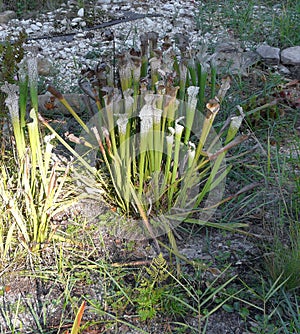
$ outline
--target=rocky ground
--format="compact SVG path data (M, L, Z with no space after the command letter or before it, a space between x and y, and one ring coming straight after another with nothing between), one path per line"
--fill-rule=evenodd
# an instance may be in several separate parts
M57 82L65 93L74 91L78 87L77 82L82 70L86 68L92 68L102 59L112 58L116 52L133 47L139 47L139 36L145 32L154 31L158 33L161 41L167 35L174 41L176 35L181 34L188 37L191 49L199 48L204 45L209 45L211 52L209 57L214 59L219 68L229 66L231 72L247 73L249 66L253 65L261 58L268 64L274 65L276 71L299 78L300 54L300 46L283 50L266 45L253 45L250 40L247 46L241 46L240 42L234 37L231 31L217 24L213 24L211 30L207 32L202 32L197 23L197 17L204 21L212 19L202 9L198 1L140 1L98 0L98 1L85 4L85 8L78 8L78 1L68 1L55 10L44 13L33 13L26 18L18 19L13 11L0 12L0 40L4 41L8 35L11 42L16 39L20 31L24 30L28 36L28 45L38 47L39 61L39 73L47 79ZM140 19L138 15L147 16ZM98 26L102 27L97 29L92 28Z
M18 20L14 11L0 13L0 41L8 38L13 42L23 28L28 36L27 46L38 46L39 74L44 81L52 81L65 93L78 92L78 80L85 69L95 67L101 59L111 60L118 51L139 46L139 36L145 32L154 31L158 33L161 41L168 35L174 42L179 33L189 37L190 48L200 48L209 43L208 59L213 59L217 64L219 69L224 68L230 69L231 73L240 73L247 76L252 66L261 60L274 71L299 80L300 54L300 45L283 50L267 45L243 45L233 36L231 32L220 26L209 32L202 33L195 20L199 7L199 1L137 1L99 0L93 5L86 4L84 8L78 8L78 2L70 0L57 9L44 13L35 13ZM225 234L210 232L209 242L205 235L178 242L183 255L190 259L201 259L217 265L224 261L224 257L229 258L233 268L232 275L242 273L246 278L260 251L248 236ZM220 311L212 316L207 329L208 334L239 333L249 333L242 319L235 313ZM24 293L36 294L35 288L29 278L28 282L15 282L10 289ZM150 333L165 333L164 320L160 319L157 323L152 323L144 329ZM250 233L259 234L261 227L256 225L253 218ZM110 239L112 249L118 249L117 241ZM52 295L45 295L48 299L54 296L59 289L51 288ZM123 328L117 333L135 333L127 328ZM90 286L93 294L98 293L97 287ZM61 218L60 224L67 224L67 219ZM10 299L17 301L17 294ZM92 212L89 207L84 214ZM188 319L191 324L197 320ZM86 210L83 205L79 210Z

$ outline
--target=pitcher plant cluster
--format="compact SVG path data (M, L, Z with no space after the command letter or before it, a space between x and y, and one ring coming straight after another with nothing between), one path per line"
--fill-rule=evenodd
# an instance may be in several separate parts
M231 117L217 135L212 128L214 120L220 109L220 104L230 86L230 77L224 78L218 87L216 81L216 70L213 65L208 65L205 52L195 52L189 48L185 36L178 35L176 48L169 39L165 38L162 46L158 49L158 34L151 32L141 36L141 49L126 50L117 56L117 70L105 63L100 63L78 82L80 86L93 102L94 115L87 124L69 104L64 97L52 84L48 84L48 91L62 103L76 119L83 131L80 136L70 132L66 136L70 141L76 143L75 149L62 138L58 136L59 140L75 155L77 161L84 169L76 168L80 173L80 180L90 185L90 177L84 178L84 172L91 173L95 181L93 187L102 189L102 197L116 212L115 225L122 230L123 237L137 239L144 237L156 239L158 235L170 232L174 224L182 221L193 212L202 210L201 205L213 190L221 186L229 170L225 163L225 155L227 150L244 140L246 135L235 138L244 115ZM41 116L41 121L53 132L55 132ZM212 209L218 203L210 203ZM223 146L219 145L222 139ZM200 112L206 109L205 113Z

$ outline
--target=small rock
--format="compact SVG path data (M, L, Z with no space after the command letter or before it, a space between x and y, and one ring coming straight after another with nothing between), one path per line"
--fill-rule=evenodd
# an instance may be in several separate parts
M66 59L67 58L67 54L64 50L60 50L62 51L59 51L59 57L62 59Z
M109 4L113 1L109 0L98 0L97 3L97 4L101 5L99 4Z
M73 19L72 18L72 23L78 23L82 21L82 18L81 17L77 17Z
M279 74L280 73L284 75L290 75L291 73L291 71L286 67L280 64L278 67Z
M162 8L162 10L169 11L173 11L174 9L174 5L172 4L165 4Z
M83 41L79 43L78 46L80 49L85 49L86 45L87 44Z
M281 59L282 63L286 65L290 65L299 66L300 64L300 46L293 46L295 47L290 47L286 49L281 52Z
M149 30L153 30L153 29L155 26L154 22L150 18L146 17L144 20L147 26L149 26Z
M67 18L64 18L64 19L59 22L64 26L67 26L68 24L68 22Z
M84 38L85 36L85 34L83 33L78 33L76 36L76 38Z
M79 17L83 17L84 15L84 8L80 8L77 13L78 18Z
M256 50L257 53L263 58L266 63L271 64L278 65L280 61L280 49L278 48L269 46L269 45L264 44L259 46L258 47Z
M40 29L40 27L35 24L31 24L30 27L31 30L35 31L39 31Z
M16 18L16 13L13 11L7 10L9 11L5 11L1 13L0 14L0 24L6 24L12 19Z
M31 28L27 28L25 31L27 35L28 33L28 35L33 33L34 32Z
M77 5L77 0L69 0L67 4L68 4L68 6L72 7Z
M49 33L52 28L50 25L51 24L44 24L42 28L44 33L46 34Z

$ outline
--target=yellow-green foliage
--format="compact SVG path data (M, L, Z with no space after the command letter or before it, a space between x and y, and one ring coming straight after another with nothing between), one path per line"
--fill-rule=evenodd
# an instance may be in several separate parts
M161 253L155 258L154 258L149 268L146 268L147 273L149 274L152 282L159 283L165 281L169 276L168 265L166 261L163 257L162 253Z
M146 272L149 274L149 278L144 277L142 278L138 288L136 289L138 293L134 301L137 303L137 310L140 317L143 321L153 318L156 314L160 307L166 287L164 286L159 286L159 283L165 282L170 275L170 273L168 270L168 265L166 261L163 257L161 252L152 262L148 268L146 268Z

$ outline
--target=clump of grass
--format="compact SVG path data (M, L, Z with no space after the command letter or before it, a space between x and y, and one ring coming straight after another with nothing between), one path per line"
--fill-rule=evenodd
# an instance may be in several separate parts
M280 277L281 277L281 281L285 281L285 285L286 289L291 290L296 289L300 287L300 280L299 276L300 266L300 230L290 232L290 236L289 245L285 245L282 241L276 239L273 245L271 254L268 254L266 258L266 265L267 269L271 276L274 281Z
M271 45L283 48L291 46L299 45L300 41L299 21L299 1L287 0L280 3L276 1L239 1L231 0L218 2L212 1L207 1L199 9L199 13L196 17L196 22L203 35L212 31L217 31L216 22L218 25L222 24L229 29L233 37L243 42L248 46L266 42Z
M45 10L55 8L63 2L60 0L44 0L40 1L34 0L19 0L15 1L7 0L2 0L0 4L1 5L7 10L13 10L17 13L18 17L23 15L29 11L40 10Z
M69 167L60 172L58 163L52 163L51 154L53 146L50 142L53 138L49 136L45 138L44 143L39 127L37 113L37 67L36 58L29 57L26 63L22 64L20 70L20 85L5 83L1 90L7 95L6 102L9 112L10 120L13 130L13 138L12 145L16 151L15 158L15 168L7 168L4 163L1 167L0 184L1 212L0 242L0 253L3 260L7 260L14 251L24 248L28 251L38 251L44 243L50 242L56 233L50 222L52 216L58 210L63 210L63 205L60 199L63 187L68 175ZM30 121L26 121L26 109L28 90L29 89L32 108L30 112Z
M300 240L299 217L299 199L300 193L298 169L300 160L299 149L299 140L295 140L294 145L290 145L290 158L282 157L276 148L273 159L271 149L268 147L268 171L269 179L274 173L276 183L280 192L278 207L278 216L273 225L273 231L274 239L271 245L267 246L268 252L266 256L266 267L273 280L277 280L281 276L281 281L285 281L285 289L290 290L300 288L300 280L299 276L300 266ZM272 160L275 160L274 165Z
M300 305L299 296L296 291L293 293L288 293L283 290L282 295L283 297L279 307L277 308L276 313L280 321L281 326L283 333L287 334L292 333L298 333L300 330Z

